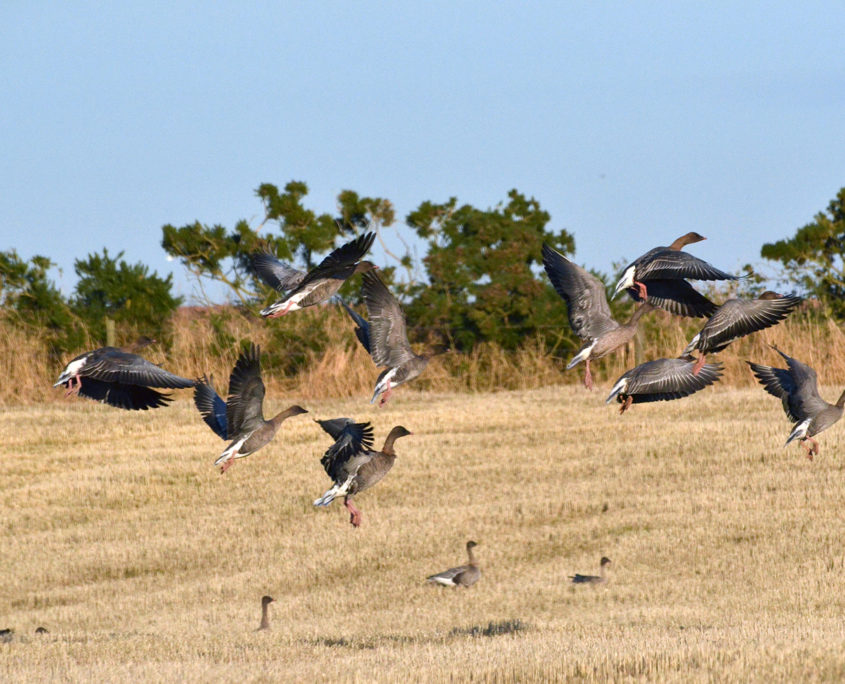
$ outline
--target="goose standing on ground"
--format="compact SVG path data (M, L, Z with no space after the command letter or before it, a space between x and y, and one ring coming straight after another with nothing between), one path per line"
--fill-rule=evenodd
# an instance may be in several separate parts
M386 368L377 378L373 396L370 403L374 403L380 394L379 407L383 406L389 398L394 388L419 376L428 364L431 355L418 355L413 352L407 337L407 328L404 314L397 300L390 292L376 273L368 272L362 276L362 293L370 321L366 321L349 307L343 304L347 311L357 325L355 332L358 339L369 353L377 366Z
M261 600L261 605L262 611L260 625L256 631L264 630L268 630L270 626L269 623L269 604L275 601L275 599L268 595L264 595Z
M750 300L736 299L729 299L718 309L684 350L683 355L691 355L696 348L700 354L693 371L696 375L704 363L707 353L715 353L721 351L738 338L772 326L783 320L797 306L803 301L799 296L786 296L767 290L757 299Z
M241 353L230 376L228 401L224 402L212 387L208 378L204 376L197 380L194 395L195 404L203 419L219 437L232 441L213 465L221 465L221 473L225 473L236 458L243 458L262 448L272 440L283 421L289 417L308 412L295 404L268 420L264 420L262 408L265 392L265 387L261 377L260 348L251 343L249 349Z
M686 245L706 239L698 233L691 232L678 238L669 246L656 247L640 257L626 267L615 288L614 297L624 288L635 301L647 301L676 315L699 317L712 315L718 307L697 291L684 279L703 280L738 280L737 276L730 275L681 250Z
M600 561L600 568L598 576L592 575L577 574L568 577L575 584L587 583L592 584L599 584L607 581L606 574L606 568L611 564L611 560L606 557L602 557Z
M253 255L252 264L255 271L264 282L285 295L281 299L262 310L261 315L266 318L278 317L290 312L318 304L331 298L352 274L365 272L377 267L372 262L359 260L368 252L375 238L375 232L367 232L334 250L317 266L307 273L302 272L280 261L270 254L264 253Z
M819 454L819 446L814 436L830 427L841 419L845 405L845 390L835 404L829 404L819 395L818 388L817 375L814 369L782 352L773 345L769 345L787 362L788 369L771 367L748 362L754 374L767 392L780 399L787 417L795 424L784 446L799 438L807 453L807 458L812 459L814 454Z
M468 564L452 568L428 577L426 581L447 586L459 587L457 586L469 587L478 581L481 576L481 572L473 553L473 548L479 544L473 541L468 541L466 545L466 549L468 557Z
M152 388L179 389L193 387L194 381L173 374L137 355L124 349L106 346L80 355L69 362L53 387L63 385L67 388L65 396L77 394L120 408L130 410L146 410L167 405L171 397Z
M640 317L654 307L649 302L643 302L627 323L621 325L612 318L603 283L597 278L544 243L542 250L544 267L556 291L566 302L570 327L585 343L567 365L567 371L583 360L585 364L584 385L591 390L593 386L590 365L592 359L600 358L625 345L635 336Z
M381 451L372 451L373 429L370 423L356 423L348 417L328 420L317 421L335 440L334 444L329 448L321 459L321 464L335 484L314 502L314 506L327 506L338 496L344 496L344 505L350 513L350 522L355 528L361 525L361 513L351 502L352 497L376 484L387 474L394 464L396 456L394 445L395 439L413 434L402 426L395 426L388 435Z
M616 396L621 404L620 414L625 412L632 403L639 403L671 400L685 397L698 391L717 381L721 374L722 364L704 364L696 375L693 371L695 363L689 356L684 358L660 359L646 362L626 372L616 381L605 403L610 403Z

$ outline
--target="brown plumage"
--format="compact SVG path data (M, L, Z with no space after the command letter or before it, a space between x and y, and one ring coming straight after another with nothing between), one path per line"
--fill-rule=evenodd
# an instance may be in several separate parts
M252 259L253 269L265 283L284 294L284 297L261 311L261 315L267 318L273 318L326 301L337 293L346 280L356 273L363 273L375 268L374 264L368 261L359 261L371 247L375 238L375 232L367 232L348 242L333 251L317 266L307 273L303 273L277 260L274 256L264 253L254 255Z
M207 425L219 436L231 442L214 464L221 465L221 473L225 472L237 458L243 458L262 448L273 439L281 424L289 417L308 412L303 407L293 405L268 420L263 417L263 403L265 388L261 377L260 348L251 343L249 349L241 354L230 376L228 401L224 402L213 388L208 378L204 376L197 380L194 396L195 404Z
M835 404L829 404L819 395L817 375L814 369L782 352L773 345L769 345L787 362L787 369L766 366L748 362L754 374L767 392L780 399L787 417L795 423L791 432L784 446L799 438L811 461L814 455L819 453L819 446L814 436L830 427L841 419L845 408L845 390Z
M473 541L468 541L466 547L468 562L466 565L458 566L430 576L429 576L426 581L443 585L456 587L461 586L466 587L470 587L480 579L481 575L481 571L474 556L473 548L479 544Z
M321 463L335 484L314 502L314 506L328 506L337 496L344 495L344 505L350 513L350 523L357 528L361 523L361 513L351 502L353 496L377 484L387 474L394 464L396 456L394 445L395 440L412 433L402 426L395 426L388 435L381 451L371 451L373 430L370 423L356 423L347 417L317 422L336 440L334 444L329 448L321 459Z
M261 600L261 606L262 610L260 626L259 625L258 630L267 630L270 628L269 619L269 604L275 601L275 599L268 595L264 595Z

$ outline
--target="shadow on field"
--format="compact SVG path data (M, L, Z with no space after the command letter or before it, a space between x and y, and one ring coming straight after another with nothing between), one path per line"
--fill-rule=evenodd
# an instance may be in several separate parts
M490 622L486 625L475 625L468 627L455 627L445 635L421 635L417 636L403 635L386 635L373 637L355 638L344 638L321 637L307 641L312 644L332 648L346 648L356 650L372 650L383 644L417 644L442 643L457 637L492 637L512 634L530 629L529 625L517 619Z

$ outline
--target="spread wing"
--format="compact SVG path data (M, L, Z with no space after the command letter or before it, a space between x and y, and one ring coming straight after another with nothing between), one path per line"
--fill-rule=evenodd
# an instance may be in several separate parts
M215 433L223 439L228 439L227 405L211 386L210 379L204 376L197 381L194 391L194 402L204 421Z
M697 291L687 281L680 279L649 279L646 284L649 303L665 310L674 315L693 317L704 317L713 315L718 308L715 304ZM637 302L643 301L635 288L628 288L627 292Z
M706 353L720 351L729 345L733 340L774 325L783 320L803 299L793 296L774 299L740 300L734 299L726 301L709 320L699 333L697 348Z
M721 376L722 364L705 364L697 374L693 374L694 362L681 358L675 359L660 359L644 363L621 376L628 377L628 384L624 393L633 397L633 403L640 403L676 399L688 396L716 382Z
M600 280L546 244L542 248L544 266L551 282L557 292L566 302L570 327L582 340L592 340L618 327L618 323L612 318L604 286Z
M723 272L704 261L686 252L666 247L653 250L636 261L636 276L639 281L648 281L654 279L728 280L737 280L739 277Z
M194 386L194 381L175 375L137 355L111 347L106 347L92 352L81 371L81 375L108 383L134 384L149 387L174 388L185 388Z
M343 307L344 307L349 315L356 324L355 332L356 336L364 348L369 353L371 353L369 326L367 321L344 302L342 302Z
M165 406L171 401L170 397L151 388L140 385L115 382L105 382L90 377L82 376L79 394L86 397L120 408L130 410L145 410Z
M251 343L249 348L240 355L230 377L228 399L226 403L226 413L229 439L241 433L251 432L263 424L262 406L265 393L265 388L261 377L260 358L260 348Z
M321 463L329 476L335 481L339 481L349 474L356 472L361 465L371 460L375 452L370 451L373 441L373 429L370 423L356 423L347 417L316 422L335 439L335 443L327 450L321 459Z
M790 357L779 350L775 349L787 361L788 369L784 369L765 366L749 362L752 371L767 392L781 399L786 413L789 419L795 423L815 416L829 406L820 396L818 392L816 372L810 367L797 360Z
M364 273L362 287L363 297L368 311L370 352L373 359L377 366L397 367L416 357L408 343L405 317L398 302L374 271Z
M271 254L266 252L262 252L251 255L251 264L254 271L264 283L278 291L284 293L297 287L305 277L305 273L281 261Z
M375 232L367 232L348 242L333 251L318 265L307 274L299 284L298 289L305 287L310 283L319 279L336 277L350 267L354 266L370 249L375 238ZM341 277L348 277L348 274Z

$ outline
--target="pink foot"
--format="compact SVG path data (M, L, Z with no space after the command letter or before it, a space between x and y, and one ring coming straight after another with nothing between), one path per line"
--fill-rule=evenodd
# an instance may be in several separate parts
M645 284L636 280L634 283L639 295L643 301L646 301L648 296L647 293L647 289Z
M627 396L621 405L619 413L622 414L631 406L633 400L632 396Z
M71 378L68 382L65 397L72 395L78 395L81 388L81 377L77 374Z
M586 371L585 370L584 385L588 390L592 390L594 386L590 369L590 361L588 358L585 363Z
M225 473L233 464L234 462L234 458L231 458L227 460L221 465L221 475Z
M693 375L698 375L705 362L705 357L702 353L696 361L692 369Z
M388 380L386 391L382 395L378 404L379 408L383 407L387 402L392 392L392 389Z
M352 503L348 498L345 498L344 503L345 507L349 510L350 514L350 522L353 526L357 528L361 525L361 513Z
M280 317L288 313L293 303L292 301L289 301L286 307L282 311L273 313L267 318L273 318Z

